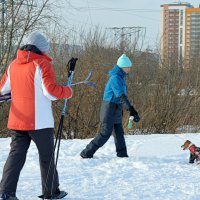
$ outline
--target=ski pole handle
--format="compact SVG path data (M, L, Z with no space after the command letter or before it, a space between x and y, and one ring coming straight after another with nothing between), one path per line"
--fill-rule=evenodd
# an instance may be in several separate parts
M68 79L67 86L68 86L70 87L72 83L73 75L75 68L76 63L78 59L79 58L74 58L72 57L69 61L67 65L68 67ZM62 112L62 113L63 118L65 114L67 109L67 99L65 99L64 102L64 106Z
M72 57L69 61L67 65L68 67L68 78L70 78L72 74L72 73L75 69L76 63L78 59L79 58L74 58ZM71 85L71 79L69 79L68 82L68 86Z

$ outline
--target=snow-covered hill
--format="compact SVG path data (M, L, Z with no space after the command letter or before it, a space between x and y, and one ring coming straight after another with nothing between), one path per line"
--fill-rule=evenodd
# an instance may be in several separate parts
M61 142L61 147L58 168L60 179L60 188L65 190L69 193L66 199L73 200L200 200L200 165L192 164L188 163L189 151L183 151L180 147L187 138L200 147L200 134L185 134L183 135L143 135L126 136L129 158L117 158L115 155L115 148L113 138L110 139L107 144L96 153L94 159L81 159L79 155L80 152L90 140L66 140ZM20 200L38 200L37 195L41 194L40 172L39 168L37 151L33 142L28 153L27 160L21 174L18 186L17 195ZM0 177L2 174L3 166L7 157L9 150L10 139L0 139Z

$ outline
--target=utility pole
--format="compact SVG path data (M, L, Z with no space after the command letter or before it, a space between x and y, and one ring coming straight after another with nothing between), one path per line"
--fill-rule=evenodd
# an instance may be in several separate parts
M112 32L114 32L114 42L115 44L118 43L121 53L125 52L127 47L133 42L134 46L133 49L137 49L136 48L138 44L138 41L140 37L144 37L146 33L146 27L114 27L110 28L106 28ZM119 43L117 42L119 41Z

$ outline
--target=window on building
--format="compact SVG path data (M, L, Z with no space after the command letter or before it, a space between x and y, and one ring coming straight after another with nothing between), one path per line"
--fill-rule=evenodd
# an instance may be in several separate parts
M180 26L183 26L183 10L181 10L180 15Z
M184 43L183 42L183 28L180 28L180 44Z

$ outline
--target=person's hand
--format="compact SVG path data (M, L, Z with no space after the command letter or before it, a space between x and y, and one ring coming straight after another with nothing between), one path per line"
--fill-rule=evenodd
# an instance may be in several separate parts
M140 118L138 114L133 116L134 117L133 121L134 119L134 122L139 122L140 120Z
M72 98L73 94L73 91L71 87L69 86L64 86L67 87L68 90L67 93L68 91L67 95L67 99L68 99Z
M129 110L130 114L130 116L133 116L134 120L133 118L134 122L139 122L140 120L139 114L138 113L134 108L132 105Z

